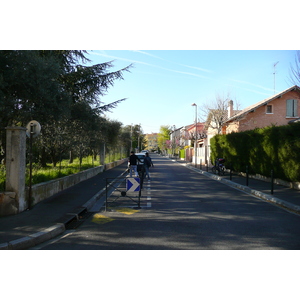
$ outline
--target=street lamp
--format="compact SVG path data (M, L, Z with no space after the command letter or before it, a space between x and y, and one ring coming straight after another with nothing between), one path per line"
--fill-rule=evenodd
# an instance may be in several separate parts
M197 106L194 102L192 105L193 106L195 106L195 139L194 143L195 155L195 166L197 169Z

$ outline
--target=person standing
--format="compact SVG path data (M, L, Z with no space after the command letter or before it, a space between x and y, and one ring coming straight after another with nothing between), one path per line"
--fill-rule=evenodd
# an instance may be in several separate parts
M137 161L141 162L142 163L140 159L135 155L134 151L131 151L131 154L128 161L129 162L130 170L130 177L132 177L132 171L134 171L136 177L138 177L137 166Z
M146 152L144 160L144 167L146 174L146 176L148 176L149 181L150 179L149 167L152 167L150 166L154 167L152 160L150 157L148 152Z

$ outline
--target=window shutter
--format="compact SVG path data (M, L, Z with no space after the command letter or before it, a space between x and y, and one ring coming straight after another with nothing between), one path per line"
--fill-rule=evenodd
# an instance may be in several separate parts
M294 105L293 110L293 116L296 117L298 116L298 113L297 100L293 100L293 107Z
M286 116L289 117L293 117L294 101L291 99L290 99L286 101Z

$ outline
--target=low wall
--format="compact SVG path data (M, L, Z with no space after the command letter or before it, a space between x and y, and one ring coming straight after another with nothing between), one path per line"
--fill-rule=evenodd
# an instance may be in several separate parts
M100 173L110 169L119 165L128 160L128 158L107 164L106 165L93 168L71 175L54 180L43 183L37 184L32 186L32 200L33 198L32 204L34 205L47 198L70 187L83 181L93 177Z
M100 173L115 167L123 163L129 159L127 158L121 160L86 170L80 172L72 175L66 176L61 178L38 184L32 186L32 206L40 202L45 199L50 197L76 184L93 177ZM9 192L0 193L0 216L4 216L18 213L18 209L14 206L15 200L15 193ZM26 192L28 198L28 188Z

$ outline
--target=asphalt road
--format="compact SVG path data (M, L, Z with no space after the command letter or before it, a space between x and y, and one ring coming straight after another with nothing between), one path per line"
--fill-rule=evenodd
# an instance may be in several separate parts
M157 155L151 155L156 168L151 168L152 181L145 183L141 200L141 209L134 209L135 204L127 197L119 199L112 210L95 212L77 229L68 231L62 236L43 245L41 245L36 249L61 250L179 250L236 250L243 249L252 250L256 249L263 250L300 249L300 217L261 200L206 177L168 159Z

